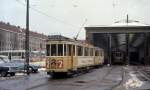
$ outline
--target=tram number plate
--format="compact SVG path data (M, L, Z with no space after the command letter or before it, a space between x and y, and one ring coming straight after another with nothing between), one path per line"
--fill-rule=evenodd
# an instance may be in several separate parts
M53 59L53 61L52 59L50 64L52 69L58 69L63 68L63 60L57 60Z

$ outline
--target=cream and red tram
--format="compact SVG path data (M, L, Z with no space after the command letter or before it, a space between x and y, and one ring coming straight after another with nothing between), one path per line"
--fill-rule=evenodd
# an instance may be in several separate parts
M79 42L75 41L58 40L54 40L54 41L49 40L46 45L47 53L46 68L47 74L54 75L60 73L72 73L76 72L81 69L86 69L90 67L94 67L97 66L102 65L104 61L104 53L103 49L97 48L99 47L94 47L94 46Z

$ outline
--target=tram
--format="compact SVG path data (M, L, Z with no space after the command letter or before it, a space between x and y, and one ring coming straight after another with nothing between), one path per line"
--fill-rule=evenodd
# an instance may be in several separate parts
M104 60L104 53L103 49L96 47L93 46L85 43L82 43L78 41L59 40L48 40L47 43L46 48L47 52L46 59L47 57L46 64L46 68L47 74L51 75L52 76L63 74L67 74L68 75L77 73L82 71L83 70L88 70L90 68L97 67L103 64Z
M4 51L0 51L0 55L3 55L8 57L8 59L13 60L17 59L22 60L26 59L25 58L25 50L8 50ZM31 51L30 54L30 59L31 63L33 61L41 61L45 59L45 52L35 51Z
M113 51L112 54L113 64L123 64L125 61L125 53L122 51Z

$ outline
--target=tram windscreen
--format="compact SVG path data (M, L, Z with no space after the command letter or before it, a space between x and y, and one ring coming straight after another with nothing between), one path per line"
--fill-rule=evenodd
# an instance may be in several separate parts
M51 44L51 56L56 56L57 55L56 48L56 44Z
M121 57L121 53L119 52L117 52L116 55L116 57Z

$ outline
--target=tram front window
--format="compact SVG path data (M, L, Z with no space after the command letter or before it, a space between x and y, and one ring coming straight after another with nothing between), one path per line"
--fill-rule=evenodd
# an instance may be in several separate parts
M51 56L57 56L57 49L56 51L57 47L56 49L56 44L51 44Z
M121 53L116 53L117 58L118 57L121 57Z
M62 44L58 44L58 56L63 56L63 45Z
M63 56L63 44L51 44L51 56Z

